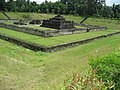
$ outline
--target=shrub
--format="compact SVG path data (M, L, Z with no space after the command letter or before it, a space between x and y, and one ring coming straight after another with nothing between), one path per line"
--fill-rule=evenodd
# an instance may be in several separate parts
M89 71L87 71L84 73L80 75L81 74L73 74L71 77L67 77L66 81L65 79L64 82L64 87L63 85L62 90L105 90L108 88L105 86L105 82L102 81L102 78L101 80L97 79L95 72L96 72L96 69ZM109 88L113 87L113 84L109 83Z
M64 79L64 86L62 86L62 90L119 90L120 88L120 48L117 53L106 56L106 57L89 60L91 61L89 63L92 69L91 71L88 71L82 74L74 74L70 77L67 76L65 81Z
M120 89L120 49L117 53L109 55L109 56L102 58L101 58L94 60L90 60L90 67L91 65L92 69L96 69L96 74L99 80L100 79L102 79L105 83L106 81L106 87L107 86L109 85L107 83L112 82L116 85L112 88L114 88L116 90Z

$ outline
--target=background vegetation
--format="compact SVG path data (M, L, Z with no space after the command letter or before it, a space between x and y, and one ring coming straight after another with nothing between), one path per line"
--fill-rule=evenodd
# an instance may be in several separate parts
M61 0L54 3L46 1L40 4L37 4L35 1L31 2L29 1L31 0L19 0L13 1L15 0L8 0L6 3L5 0L0 0L0 10L4 11L21 12L29 12L46 13L62 14L66 15L70 14L73 15L90 16L102 17L113 18L120 18L120 4L118 5L113 4L113 6L109 6L103 5L102 1L100 0Z
M90 58L95 58L99 57L103 57L105 58L92 59L91 63L90 64L93 70L92 70L84 75L82 80L85 80L85 81L82 82L83 88L87 88L85 87L91 88L90 83L86 84L86 80L89 79L92 77L94 77L90 80L93 81L93 84L95 88L102 88L100 87L106 88L106 86L110 86L110 88L119 88L120 85L118 80L120 80L119 77L119 72L120 72L118 64L119 64L119 50L117 53L114 52L119 49L120 45L120 37L119 35L115 35L115 36L98 40L79 46L61 51L57 52L50 53L36 52L20 47L2 40L0 40L0 89L5 90L21 90L59 90L63 85L64 83L65 89L71 84L77 84L75 83L71 83L71 77L70 79L69 77L68 83L65 87L65 82L63 83L64 80L66 80L66 76L74 75L79 72L81 73L85 71L85 70L89 70L91 69L88 63ZM30 0L8 0L6 3L5 0L0 0L0 10L4 11L8 12L6 13L9 17L17 19L22 19L26 17L26 16L31 18L34 19L46 19L55 16L55 14L64 14L65 18L68 20L72 20L78 23L86 16L102 17L111 18L117 18L117 20L105 19L92 18L88 18L84 23L89 24L106 26L114 31L115 31L120 29L120 24L119 20L120 16L120 5L106 6L102 5L102 3L95 0L61 0L58 2L53 3L51 2L45 1L45 2L41 4L37 4L36 2L30 2ZM55 41L60 42L59 40L68 41L74 40L73 36L77 39L88 37L91 35L93 36L95 34L91 34L87 36L84 33L83 36L74 35L59 37L51 38L49 38L53 40L53 42L46 41L45 43L44 39L38 38L38 43L42 43L47 44L55 43ZM28 36L22 33L18 32L10 31L9 33L7 29L0 28L0 32L4 34L6 34L20 38L24 38L25 39L30 40L34 39L33 36ZM6 17L0 12L0 19L6 19ZM105 56L111 53L115 53L111 55L107 56ZM109 72L111 76L108 75ZM44 13L45 14L40 14L40 13ZM79 15L84 16L80 17ZM108 76L106 79L106 75ZM104 34L103 31L102 34ZM108 83L109 80L110 83ZM55 40L52 39L57 39ZM96 81L93 80L95 79ZM98 85L95 84L100 84Z

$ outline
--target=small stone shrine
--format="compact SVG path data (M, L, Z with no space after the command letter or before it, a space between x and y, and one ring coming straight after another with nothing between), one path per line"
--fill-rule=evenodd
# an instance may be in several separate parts
M41 26L44 27L52 28L57 29L70 29L74 28L74 22L72 21L67 21L62 17L64 16L58 15L53 18L48 19L50 20L43 20L43 22Z

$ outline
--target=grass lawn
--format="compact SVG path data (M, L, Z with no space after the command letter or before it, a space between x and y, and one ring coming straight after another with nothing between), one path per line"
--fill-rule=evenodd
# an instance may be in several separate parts
M120 25L118 24L120 24L120 20L105 19L97 18L89 18L83 23L87 24L96 25L100 26L98 25L103 26L107 26L108 28L115 29L120 29ZM55 16L55 14L49 14L35 13L29 13L15 12L6 12L6 13L10 18L15 19L22 19L25 17L23 16L28 16L32 19L39 19L37 20L42 19L47 19L51 18ZM82 21L84 17L71 15L63 15L67 21L68 20L73 21L77 23L81 23L79 22Z
M60 87L63 86L63 81L66 80L66 75L70 76L74 73L81 73L90 68L88 64L89 59L99 57L103 57L111 53L113 53L120 48L120 35L116 35L111 37L96 40L92 42L67 49L56 52L51 53L35 52L25 48L16 45L5 41L0 39L0 89L3 90L60 90ZM70 42L78 40L86 39L88 38L97 36L114 32L120 31L120 27L119 22L118 20L103 19L91 18L90 18L85 21L85 24L98 25L106 26L111 29L103 31L92 32L86 33L69 35L56 37L46 38L44 38L37 36L24 33L10 30L4 28L0 28L0 34L3 34L17 38L27 41L43 45L48 46ZM17 19L22 19L27 15L31 17L33 19L47 19L55 16L55 14L47 14L31 13L27 13L15 12L17 13L11 12L6 12L9 17L10 15L10 18ZM70 15L65 15L66 20L72 20L78 23L83 19L83 17ZM4 20L4 17L0 12L0 18Z
M100 26L104 26L109 28L112 29L119 29L120 31L120 20L117 20L105 19L92 18L88 18L84 23L84 24L88 24Z
M119 47L120 49L120 36L118 35L98 40L82 45L72 48L57 52L52 53L48 53L36 52L17 46L2 40L0 40L0 86L1 90L10 90L8 89L23 90L60 90L61 83L62 84L63 84L63 80L67 78L65 78L66 75L70 75L73 73L78 73L83 71L87 69L89 69L88 62L89 58L93 57L104 56L115 51Z
M6 12L6 13L10 18L15 19L22 19L25 17L23 16L28 16L32 19L37 19L35 20L44 19L48 19L53 17L57 15L58 14L47 14L39 13L35 13L21 12ZM83 17L70 15L62 15L64 16L66 20L71 20L69 21L74 20L76 22L80 22L78 21L83 19Z
M52 28L40 27L40 25L31 25L30 23L29 25L25 25L25 26L23 26L23 27L29 27L30 28L38 29L38 30L57 30ZM22 27L22 26L21 27Z
M75 28L80 29L84 29L88 27L79 26L75 26Z
M120 29L120 20L105 19L99 18L91 18L91 17L87 19L84 23L84 24L88 24L100 26L105 26L111 29ZM18 12L6 12L6 13L10 18L15 19L22 19L26 16L28 16L32 19L40 20L43 19L48 19L53 17L57 14L49 14L35 13L30 13L26 12L28 13ZM82 21L84 17L71 15L63 15L67 21L68 20L73 21L77 23L81 23L79 22ZM0 13L1 18L0 16L0 18L3 19L6 17L1 14L3 13Z
M30 23L29 25L25 25L25 26L23 26L23 27L29 27L30 28L38 29L38 30L57 30L57 29L53 29L53 28L40 27L40 25L31 25ZM86 27L82 27L82 26L75 26L75 28L79 29L80 28L82 29L82 28L86 28ZM21 26L22 27L22 26Z
M12 22L5 22L3 23L8 24L21 27L26 27L35 29L42 30L55 30L57 29L43 27L40 27L40 25L34 25L30 24L26 25L19 25L15 24Z
M7 19L6 16L5 17L1 11L0 13L0 19Z
M83 33L79 34L68 35L62 36L57 37L45 38L38 36L33 35L20 32L9 30L4 28L0 28L0 33L3 34L14 37L20 39L31 42L42 45L47 46L51 46L59 44L67 43L79 40L87 39L88 38L95 37L100 35L107 34L119 31L120 30L106 30L94 32Z
M55 16L55 14L43 14L37 13L33 13L25 12L27 13L23 12L6 12L6 13L10 18L15 19L22 19L26 16L30 17L32 19L37 19L35 20L42 19L48 19Z
M17 25L13 23L15 22L11 22L7 21L9 22L4 22L5 24L14 25L16 26Z

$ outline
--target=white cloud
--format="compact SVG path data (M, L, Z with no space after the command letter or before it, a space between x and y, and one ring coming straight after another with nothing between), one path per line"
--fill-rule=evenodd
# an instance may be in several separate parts
M40 4L41 3L46 1L44 0L29 0L31 1L35 1ZM48 1L55 2L59 0L57 0L46 0Z
M106 4L109 6L113 5L115 3L116 4L120 4L120 0L106 0Z
M109 6L113 5L115 3L116 4L120 4L120 0L106 0L106 4ZM32 1L36 1L37 3L41 3L45 1L45 0L30 0ZM57 0L47 0L48 1L55 2L59 0Z
M120 0L106 0L106 4L109 6L113 5L115 3L116 4L120 4ZM35 1L40 4L41 3L45 1L45 0L29 0L31 1ZM55 2L59 0L57 0L47 0L48 1ZM7 1L8 0L6 0L6 1Z

